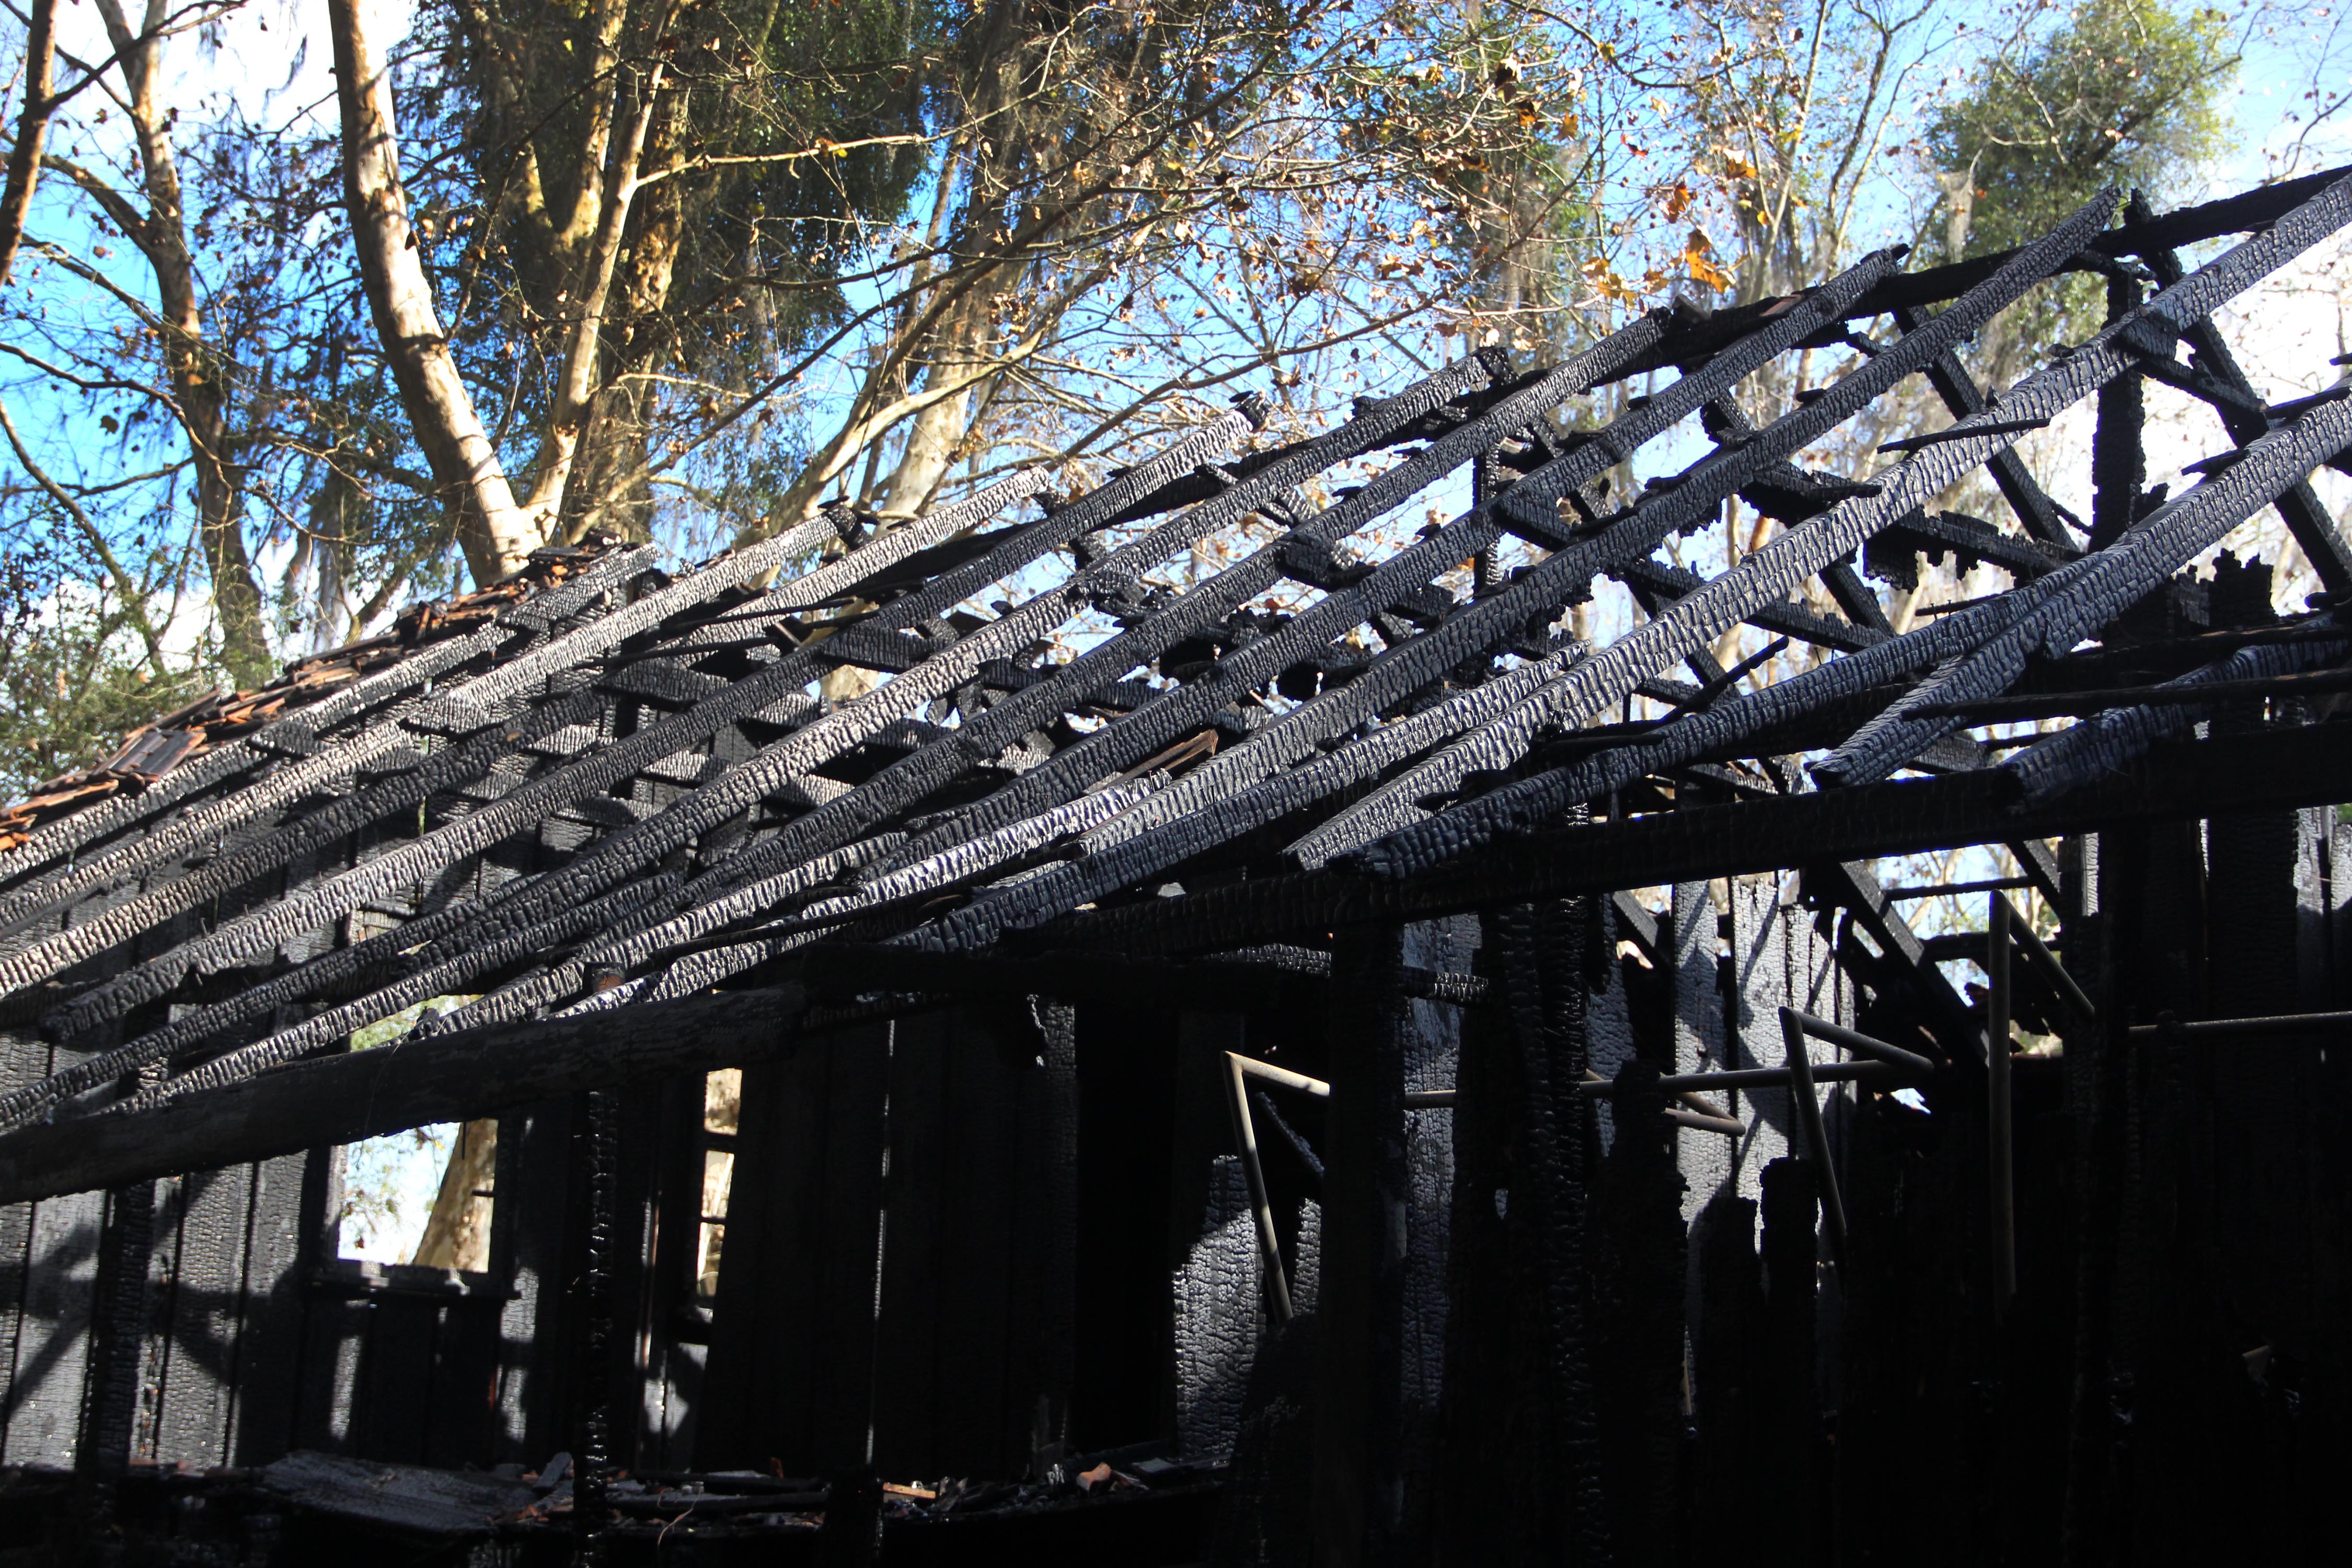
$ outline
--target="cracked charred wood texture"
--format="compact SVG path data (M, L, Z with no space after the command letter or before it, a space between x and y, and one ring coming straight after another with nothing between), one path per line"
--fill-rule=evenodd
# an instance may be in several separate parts
M1524 1506L1538 1509L1521 1531L1546 1552L1596 1564L1612 1560L1595 1385L1589 1247L1591 1176L1598 1140L1593 1101L1575 1091L1591 1059L1587 1028L1588 966L1593 912L1588 900L1503 906L1489 914L1483 945L1495 950L1517 1068L1518 1113L1512 1186L1524 1221L1513 1237L1531 1254L1532 1297L1538 1314L1538 1373L1549 1415L1546 1487Z
M1682 1506L1686 1268L1685 1231L1681 1214L1685 1180L1676 1165L1676 1132L1665 1117L1657 1066L1636 1057L1618 1068L1612 1106L1614 1134L1594 1185L1591 1206L1595 1400L1615 1563L1664 1568L1684 1559L1688 1515Z
M2092 459L2094 495L2090 547L2095 551L2111 547L2138 519L2146 479L2144 396L2140 378L2126 374L2110 381L2099 390ZM2127 278L2111 277L2106 281L2107 322L2111 326L2123 321L2141 304L2138 283Z
M2352 569L2307 478L2352 441L2352 404L2304 399L2265 414L2221 335L2220 310L2352 217L2340 172L2104 232L2105 195L2023 250L1906 276L1884 252L1806 293L1705 316L1654 311L1562 365L1521 375L1474 354L1309 440L1237 452L1259 410L1228 412L1092 491L982 532L1044 469L871 539L850 513L667 581L628 550L262 728L40 827L0 862L0 1001L60 1043L0 1043L1 1196L97 1190L0 1210L0 1352L11 1365L4 1459L121 1457L267 1462L290 1446L448 1465L579 1456L586 1526L600 1468L784 1467L871 1499L877 1474L1022 1479L1147 1436L1233 1461L1213 1563L1679 1563L1736 1544L1766 1562L2107 1563L2315 1557L2348 1456L2352 1156L2328 1120L2352 1095L2352 1056L2317 1037L2198 1037L2134 1026L2352 1004L2352 828L2335 822L2352 739L2318 690L2352 642L2330 616L2273 617L2265 566L2185 574L2244 521L2276 504L2333 590ZM2003 1316L1990 1289L1984 1022L1873 879L1869 858L2000 842L2026 862L2095 1019L2021 969L2019 1020L2065 1037L2014 1068L2017 1295ZM489 1287L331 1289L339 1152L310 1146L492 1112L504 1122ZM1737 1139L1660 1099L1659 1074L1770 1060L1783 1002L1936 1058L1903 1100L1848 1080L1822 1106L1849 1225L1835 1268L1822 1267L1817 1163L1790 1160L1786 1093L1724 1095ZM1213 1068L1233 1048L1331 1082L1335 1096L1253 1100L1297 1320L1271 1331ZM2021 291L2085 268L2106 276L2109 323L1994 398L1970 384L1953 350ZM702 1071L747 1068L718 1300L685 1300L673 1254L697 1229ZM1918 371L1956 416L1863 484L1796 473L1790 457ZM2143 377L2211 403L2235 444L2168 500L2145 490ZM1936 550L2008 571L2016 587L1897 637L1853 563L1893 576ZM2092 552L2012 443L2094 399ZM1727 390L1784 353L1842 343L1863 362L1760 427L1726 411ZM1714 578L1651 557L1735 494L1788 526ZM1826 649L1819 668L1742 693L1712 650L1740 622ZM1714 445L1612 510L1590 482L1696 415ZM1649 619L1597 650L1554 628L1602 575L1628 585ZM364 1058L341 1055L351 1031L421 1000L479 993L460 1015ZM2071 704L2106 710L2003 761L1963 729ZM1687 372L1597 429L1561 433L1591 388L1668 363ZM1469 464L1470 507L1392 549L1378 523ZM1982 468L2030 537L1923 508ZM1155 576L1197 545L1270 523L1217 572L1176 589ZM1427 945L1435 916L1484 920L1474 985ZM891 676L838 709L803 689L847 665ZM1039 650L1085 613L1118 627L1064 664ZM1587 726L1633 692L1687 710L1658 723ZM825 1539L871 1556L880 1511L857 1503ZM1378 452L1381 471L1315 508L1313 482ZM710 1339L700 1389L667 1381L699 1322ZM850 547L790 582L765 571L828 539ZM1894 310L1900 334L1862 343L1848 324ZM1286 583L1315 593L1287 619L1260 604ZM2192 273L2173 248L2240 233ZM1528 571L1499 569L1507 534L1542 552ZM1821 752L1822 791L1796 788L1795 755ZM1625 890L1668 889L1664 923Z
M100 1267L83 1442L76 1456L78 1468L105 1483L120 1478L131 1462L141 1401L142 1363L150 1302L150 1262L155 1228L156 1183L146 1179L109 1191Z
M1787 1157L1772 1162L1762 1173L1762 1254L1766 1295L1758 1381L1764 1414L1756 1461L1763 1492L1762 1558L1771 1568L1817 1563L1825 1556L1829 1473L1817 1372L1817 1297L1819 1188L1813 1168L1807 1161Z
M1436 1458L1428 1509L1431 1561L1442 1568L1530 1560L1539 1553L1537 1513L1553 1494L1554 1427L1542 1353L1541 1279L1526 1236L1535 1206L1524 1194L1514 1213L1512 1149L1523 1146L1524 1097L1510 1025L1498 1009L1480 1007L1464 1018L1453 1118L1454 1165L1448 1227L1446 1339ZM1481 944L1475 963L1491 984L1500 984L1501 960L1494 943Z
M593 1089L583 1100L583 1134L580 1140L581 1178L585 1198L584 1244L578 1300L578 1398L580 1434L574 1459L573 1523L583 1552L595 1559L596 1539L604 1531L606 1491L612 1479L615 1414L613 1394L618 1346L616 1256L620 1244L620 1203L617 1190L621 1110L614 1093Z
M1395 1568L1405 1561L1402 1411L1409 1175L1404 1129L1404 1034L1412 1023L1402 981L1404 931L1400 925L1382 925L1343 933L1334 952L1332 1004L1328 1021L1332 1085L1323 1187L1323 1241L1318 1307L1312 1507L1317 1568Z

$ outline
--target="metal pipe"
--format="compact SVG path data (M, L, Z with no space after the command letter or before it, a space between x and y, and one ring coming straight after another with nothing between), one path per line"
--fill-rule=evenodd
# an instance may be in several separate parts
M2137 1039L2152 1038L2170 1029L2191 1037L2238 1035L2257 1036L2287 1035L2352 1026L2352 1010L2298 1014L2134 1026L2128 1028L2128 1037Z
M1920 1074L1932 1074L1936 1065L1927 1058L1799 1010L1783 1007L1783 1014L1793 1016L1804 1032L1834 1046L1906 1068Z
M1834 1166L1832 1162L1825 1130L1814 1088L1816 1077L1827 1077L1833 1068L1823 1068L1818 1075L1810 1061L1805 1042L1806 1016L1784 1005L1780 1011L1791 1094L1819 1178L1822 1209L1831 1233L1833 1258L1843 1268L1845 1257L1847 1232L1845 1210ZM1842 1064L1858 1067L1880 1066L1885 1064Z
M1262 1061L1228 1053L1237 1065L1237 1071L1280 1086L1300 1090L1319 1098L1329 1098L1332 1089L1328 1082L1288 1070Z
M1882 889L1882 897L1889 901L1919 900L2005 889L2025 889L2034 885L2030 878L2020 876L1951 883L1898 886Z
M1238 1151L1247 1182L1265 1269L1269 1310L1277 1322L1288 1322L1293 1315L1293 1308L1244 1086L1244 1073L1248 1068L1264 1065L1253 1063L1233 1052L1225 1052L1227 1103Z
M1676 1075L1659 1079L1657 1087L1665 1093L1788 1087L1791 1081L1790 1068L1781 1067L1732 1069L1714 1072ZM1909 1082L1920 1076L1916 1071L1882 1061L1832 1063L1811 1068L1811 1076L1815 1082L1851 1081L1868 1084ZM1577 1086L1580 1093L1589 1096L1612 1096L1616 1085L1607 1080L1590 1080Z
M2016 1292L2016 1271L2011 1058L2010 1037L2011 1012L2011 932L2021 924L2006 895L1995 890L1989 899L1988 987L1988 1105L1987 1126L1996 1313L2005 1318Z

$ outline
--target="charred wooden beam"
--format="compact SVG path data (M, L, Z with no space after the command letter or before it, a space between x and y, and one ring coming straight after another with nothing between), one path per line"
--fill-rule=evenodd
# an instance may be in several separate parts
M1335 1080L1322 1184L1323 1245L1317 1320L1312 1510L1317 1568L1383 1568L1400 1560L1404 1240L1402 1219L1410 1197L1404 1137L1402 1031L1410 1026L1407 1003L1398 981L1404 936L1401 925L1381 924L1349 932L1337 949L1328 1029Z
M2181 366L2168 355L2143 355L2142 371L2205 400L2215 408L2232 440L2243 447L2263 433L2277 416L2265 404L2210 319L2194 324L2182 334L2193 353L2189 365ZM2274 504L2328 593L2340 595L2352 590L2352 552L2336 524L2307 480L2288 488ZM2160 284L2168 286L2184 269L2171 247L2153 247L2142 253ZM2135 198L2133 216L2137 221L2146 208Z
M1265 941L1367 920L1430 918L1514 900L1784 869L1788 867L2096 830L2116 824L2198 817L2216 810L2333 804L2352 761L2352 726L2325 725L2164 746L2137 766L2040 805L2020 810L2015 784L1991 770L1706 807L1525 836L1465 856L1439 869L1400 881L1335 869L1249 881L1143 906L1077 912L1040 930L1039 939L1058 946L1115 946L1129 952L1181 952Z
M2098 236L2058 268L2063 271L2103 271L2102 261L2184 247L2233 233L2260 233L2352 172L2350 165L2123 225ZM1988 278L2018 253L2012 250L1891 277L1857 300L1843 319L1856 321L1949 300ZM1671 364L1692 364L1789 308L1792 297L1782 296L1710 314L1686 324L1652 356L1627 368L1628 376ZM1825 333L1819 347L1841 341Z
M2013 447L1996 453L1986 465L1997 486L2032 538L2046 544L2072 546L2074 542L2065 527L2065 514L2040 486ZM1931 384L1954 417L1963 419L1984 413L1990 405L1956 355L1948 352L1930 364L1927 374ZM1898 325L1907 333L1927 324L1929 318L1924 310L1910 306L1894 312Z
M768 1058L793 1050L807 1005L804 991L790 985L431 1036L420 1040L307 1061L217 1089L188 1094L154 1111L105 1114L25 1128L0 1139L0 1204L120 1184L134 1179L215 1168L439 1123L484 1118L510 1106L676 1072L701 1071Z

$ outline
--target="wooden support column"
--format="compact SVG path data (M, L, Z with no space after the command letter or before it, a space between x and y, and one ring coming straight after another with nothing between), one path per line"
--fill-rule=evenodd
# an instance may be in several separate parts
M599 1089L584 1096L585 1135L581 1145L586 1201L584 1264L580 1283L579 1389L581 1425L574 1465L574 1524L583 1552L594 1561L614 1447L613 1360L616 1337L614 1274L617 1216L616 1172L620 1108L614 1091Z
M1990 900L1988 931L1987 1117L1989 1187L1995 1312L2004 1319L2015 1296L2017 1286L2014 1173L2012 1072L2011 1047L2011 963L2012 906L2001 892L1994 891Z
M2096 398L2097 416L2091 469L2095 489L2090 547L2096 551L2113 544L2137 520L2146 478L2144 442L2144 400L2141 382L2137 376L2121 375L2101 386ZM2107 321L2112 324L2141 303L2139 284L2127 278L2111 276L2106 286Z
M1385 924L1341 932L1334 958L1328 1033L1333 1089L1324 1182L1324 1227L1315 1391L1313 1514L1317 1568L1374 1568L1395 1562L1402 1508L1399 1452L1407 1175L1404 1136L1402 1037L1409 1006L1402 986L1402 929Z
M143 1180L109 1193L87 1409L75 1466L84 1474L108 1479L119 1477L130 1464L139 1399L142 1359L148 1310L148 1278L154 1230L155 1183Z
M1816 1375L1818 1232L1821 1192L1815 1165L1793 1158L1770 1163L1762 1173L1763 1261L1767 1289L1759 1387L1761 1407L1757 1431L1761 1444L1755 1457L1765 1503L1761 1523L1769 1547L1764 1562L1811 1564L1826 1560L1822 1472L1822 1435Z
M1019 1199L1014 1220L1012 1291L1011 1413L1025 1425L1014 1446L1025 1439L1031 1474L1042 1475L1062 1458L1066 1445L1074 1366L1078 1140L1076 1007L1068 1003L1035 996L1027 1008L1038 1037L1034 1068L1016 1076L1020 1133L1015 1169Z

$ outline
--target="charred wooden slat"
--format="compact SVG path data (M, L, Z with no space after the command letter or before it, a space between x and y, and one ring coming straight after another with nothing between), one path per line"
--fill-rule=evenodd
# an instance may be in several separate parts
M316 1059L201 1094L189 1094L155 1111L116 1113L26 1128L0 1138L0 1204L119 1184L115 1171L173 1172L205 1169L440 1122L479 1119L524 1102L681 1071L696 1071L769 1058L794 1048L794 1024L807 1009L805 992L788 986L635 1008L623 1041L595 1015L447 1033L387 1048Z
M1644 626L1562 680L1542 704L1510 726L1491 728L1445 754L1444 765L1423 764L1354 811L1353 844L1327 828L1317 848L1326 855L1395 833L1421 816L1414 803L1469 769L1508 764L1536 722L1572 721L1607 704L1641 663L1663 663L1675 647L1719 631L1736 619L1743 598L1769 600L1916 507L2009 440L1997 434L1973 442L1948 442L1898 468L1885 496L1845 503L1828 517L1774 541L1713 584L1678 602L1672 617ZM2220 303L2334 230L2352 205L2352 181L2347 179L2265 235L2235 248L2162 294L2061 364L2038 373L2003 399L2003 413L2055 411L2126 371L2130 360L2119 344L2154 323L2201 319ZM1522 791L1507 805L1486 807L1466 833L1480 833L1537 792ZM2191 512L2233 510L2242 496L2207 496ZM1440 820L1427 832L1429 841L1460 843L1464 837ZM1930 328L1915 339L1923 353L1936 347ZM1873 361L1862 376L1896 360L1892 351ZM2273 470L2300 459L2273 450ZM1977 308L1991 310L2002 296L1995 292ZM2331 437L2315 430L2312 450ZM2062 571L2097 570L2086 561ZM2232 521L2261 504L2254 500ZM1937 324L1961 312L1957 305ZM1824 767L1843 763L1839 752Z
M2334 452L2352 443L2352 407L2331 403L2255 441L2246 459L2140 520L2115 547L2086 557L2042 581L2055 585L2063 578L2066 593L2052 595L1950 670L1937 674L1812 770L1826 783L1855 784L1884 776L1926 743L1959 727L1957 717L1917 718L1917 710L1991 699L2014 683L2035 648L2072 647L2102 628L2113 616L2155 590L2177 571Z
M2015 788L1992 770L1676 812L1545 833L1470 855L1406 881L1334 869L1237 884L1142 906L1076 912L1044 929L1042 940L1074 946L1114 945L1129 952L1183 952L1285 936L1367 919L1433 917L1511 900L1777 870L1787 867L2095 830L2102 825L2197 816L2214 810L2326 804L2342 792L2341 770L2352 764L2352 728L2326 725L2205 742L2178 742L2160 752L2161 767L2148 762L2045 804L2020 811Z
M2065 526L2068 515L2046 494L2013 448L2006 448L1988 460L1987 467L2002 496L2016 513L2030 537L2046 545L2071 546L2074 542ZM1930 363L1926 372L1932 386L1955 418L1964 419L1985 412L1989 402L1954 353L1948 352ZM1895 310L1896 322L1906 333L1924 326L1930 318L1916 307Z
M2098 270L2097 258L2147 255L2233 234L2263 232L2328 190L2352 170L2341 167L2139 221L2128 222L2095 237L2060 265L2063 270ZM1892 277L1856 301L1844 319L1851 321L1956 299L2018 255L2013 250ZM1633 365L1625 374L1635 374L1670 363L1691 364L1787 308L1791 297L1779 297L1699 319L1664 344L1658 358ZM1822 346L1837 340L1825 336Z
M2232 439L2243 447L2284 416L2281 410L2266 406L2220 332L2209 320L2195 324L2182 334L2193 352L2190 365L2177 378L2166 368L2175 363L2168 356L2143 355L2140 367L2213 405ZM2288 488L2275 504L2327 591L2337 594L2352 591L2352 551L2307 480ZM2173 247L2155 247L2143 253L2159 282L2168 285L2183 270ZM2146 210L2137 205L2135 217Z

